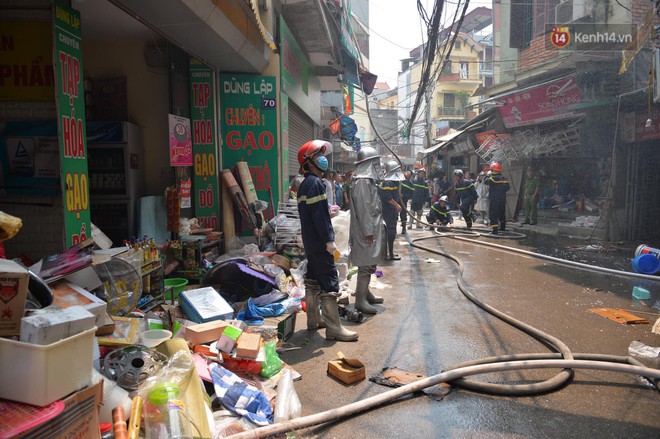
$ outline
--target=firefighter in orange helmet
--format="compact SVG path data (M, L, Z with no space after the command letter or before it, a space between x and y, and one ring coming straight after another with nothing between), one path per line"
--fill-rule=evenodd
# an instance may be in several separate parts
M331 143L320 140L313 140L304 144L298 152L298 161L300 165L300 172L305 176L298 190L297 198L301 227L301 233L305 254L308 262L305 277L305 297L308 329L312 330L326 327L326 339L336 339L340 341L356 341L359 335L343 327L340 322L337 301L339 294L338 274L335 266L334 253L337 249L335 243L335 234L330 218L325 186L321 180L322 173L329 168L326 156L331 151Z
M510 187L508 180L503 177L501 173L501 165L494 161L490 166L490 173L492 174L485 179L485 183L489 188L489 218L493 234L498 234L498 230L506 231L506 193Z

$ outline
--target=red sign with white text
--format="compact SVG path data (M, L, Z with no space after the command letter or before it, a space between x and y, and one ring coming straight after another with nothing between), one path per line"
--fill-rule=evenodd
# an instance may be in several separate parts
M570 108L581 103L581 95L577 85L577 77L575 75L558 80L526 90L494 99L502 105L498 109L506 127L510 128L559 120L574 117L575 113Z

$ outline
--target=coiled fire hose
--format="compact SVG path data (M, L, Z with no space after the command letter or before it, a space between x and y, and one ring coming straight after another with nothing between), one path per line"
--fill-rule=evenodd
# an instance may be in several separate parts
M644 377L649 380L660 390L660 370L649 368L631 357L584 353L572 353L566 345L556 338L505 314L481 301L469 290L463 277L463 262L455 256L417 244L418 241L440 237L436 234L412 240L410 246L449 258L458 264L457 284L462 293L475 304L491 314L549 346L559 352L508 355L484 358L452 366L438 374L357 402L337 408L230 436L235 439L250 438L259 438L318 425L353 415L384 404L431 386L445 382L477 392L504 395L528 396L560 389L572 380L573 374L572 369L585 369L602 370L633 374ZM542 382L527 384L502 384L478 382L465 378L470 376L505 371L539 369L544 368L562 369L556 376ZM504 246L496 246L503 250L521 250ZM475 243L472 239L459 238L453 238ZM531 256L538 255L523 250L524 254ZM635 273L619 272L617 274L631 275ZM600 267L587 266L592 270ZM588 268L580 266L585 264L575 265L580 268Z

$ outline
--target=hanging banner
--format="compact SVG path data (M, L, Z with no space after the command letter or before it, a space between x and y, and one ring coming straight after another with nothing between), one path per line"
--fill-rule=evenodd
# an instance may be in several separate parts
M202 228L211 228L219 231L219 219L220 215L219 204L219 192L217 166L216 129L216 100L215 75L214 70L191 58L189 78L190 82L192 137L193 160L194 166L193 174L194 194L194 213Z
M56 0L53 8L54 16L53 20L55 48L54 59L57 93L56 97L57 105L59 144L61 164L61 182L64 206L65 239L67 247L75 245L91 236L91 227L89 205L89 194L86 138L85 105L83 81L83 66L80 13Z
M190 119L170 114L168 115L169 129L170 163L170 166L193 166L193 155L190 124Z
M257 194L258 199L270 203L270 208L275 209L279 200L279 182L277 118L276 78L272 76L260 76L221 74L220 79L221 129L223 138L222 169L234 167L239 160L247 161Z

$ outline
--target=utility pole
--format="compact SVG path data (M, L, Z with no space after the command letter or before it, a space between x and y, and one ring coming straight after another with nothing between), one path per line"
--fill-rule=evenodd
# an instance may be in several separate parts
M426 112L425 130L426 134L426 144L425 148L427 149L432 146L432 141L433 137L431 131L432 131L431 104L431 98L432 90L429 86L425 92Z

